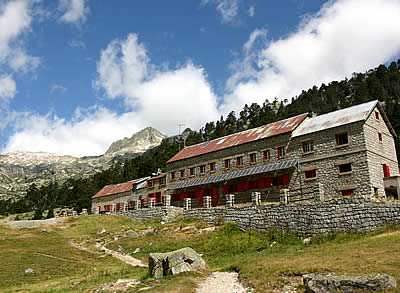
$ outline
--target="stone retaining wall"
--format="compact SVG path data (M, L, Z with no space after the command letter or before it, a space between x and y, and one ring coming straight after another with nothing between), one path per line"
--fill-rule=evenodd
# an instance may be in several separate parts
M297 233L304 236L338 232L340 231L355 232L365 232L375 230L386 225L400 225L400 203L376 203L364 201L356 201L348 199L337 199L324 202L283 205L279 204L275 205L270 205L250 206L187 210L183 211L184 217L200 219L210 223L227 222L234 222L244 229L252 229L260 231L266 231L270 229L280 229Z
M165 222L169 222L182 216L183 212L183 208L175 207L171 206L169 207L163 207L145 208L134 210L129 210L125 212L120 212L120 214L124 215L134 220L140 221L153 220L160 220Z

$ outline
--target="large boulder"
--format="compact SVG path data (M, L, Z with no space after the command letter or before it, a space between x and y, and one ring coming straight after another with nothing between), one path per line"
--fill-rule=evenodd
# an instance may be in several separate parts
M397 284L395 279L391 276L386 274L379 274L363 276L340 276L333 274L316 274L312 273L303 276L303 282L307 293L308 292L316 293L331 292L351 292L356 290L375 291L383 291L387 289L396 288Z
M156 278L161 278L168 275L175 275L183 272L192 271L198 271L206 269L206 263L198 253L191 248L187 247L175 251L164 253L150 253L149 258L149 266L150 276Z

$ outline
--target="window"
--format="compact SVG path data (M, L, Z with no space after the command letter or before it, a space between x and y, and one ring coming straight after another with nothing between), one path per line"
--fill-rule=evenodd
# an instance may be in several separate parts
M212 172L216 170L216 164L217 163L213 162L209 164L210 168L211 173Z
M154 187L154 181L148 181L148 187L150 188Z
M194 168L193 167L189 169L190 176L194 176Z
M225 169L229 169L231 164L231 160L229 159L225 159L224 162L224 167Z
M336 137L336 144L339 145L347 145L348 143L348 134L346 133L340 133L342 134L337 134Z
M185 170L180 170L180 177L184 177L185 175Z
M249 155L250 163L255 163L256 161L256 153L253 153Z
M350 163L345 164L339 165L339 172L340 174L344 173L348 173L352 172L352 164Z
M160 185L162 186L166 184L166 179L165 178L161 178L159 182L159 186Z
M390 177L390 169L389 165L385 164L381 165L383 166L384 177Z
M314 151L313 141L311 140L309 141L303 142L302 144L303 148L303 152L306 153L310 153Z
M307 179L313 179L317 177L317 173L315 168L314 170L309 170L304 172L306 180Z
M280 159L284 158L285 156L285 147L283 146L281 146L277 148L277 158Z
M381 143L383 140L382 133L378 133L378 138Z
M375 112L375 116L376 120L380 120L380 116L379 112Z
M239 157L237 157L236 160L236 167L241 167L243 164L243 157L241 156Z
M172 181L175 180L175 172L171 172L170 176L171 174L171 179Z
M206 166L205 165L201 165L199 168L200 170L200 174L204 174L205 172Z
M348 189L346 190L342 190L341 192L342 196L349 196L353 195L353 189Z
M263 153L263 160L270 160L270 150L264 150Z

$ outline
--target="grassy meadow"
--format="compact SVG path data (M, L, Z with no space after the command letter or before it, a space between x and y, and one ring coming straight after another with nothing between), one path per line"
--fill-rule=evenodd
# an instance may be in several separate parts
M303 243L302 239L290 234L273 231L268 233L244 232L231 223L217 227L212 231L207 231L210 225L202 222L186 221L162 225L155 222L138 223L123 217L104 215L92 215L69 219L63 225L33 229L12 229L6 226L0 225L0 292L96 292L102 285L126 278L138 279L141 283L131 293L141 288L145 292L194 292L196 285L207 276L203 273L185 273L181 275L157 280L149 279L147 268L134 268L97 250L96 242L104 244L108 248L128 254L147 263L149 252L165 252L189 246L204 256L210 271L238 271L242 282L260 292L278 292L287 288L296 288L301 292L301 275L308 272L330 272L355 275L371 273L389 273L400 282L400 229L395 227L388 228L369 234L341 234L311 239L310 243ZM71 241L88 249L83 250L71 245ZM27 268L32 268L33 273L24 273ZM145 235L135 236L132 231Z

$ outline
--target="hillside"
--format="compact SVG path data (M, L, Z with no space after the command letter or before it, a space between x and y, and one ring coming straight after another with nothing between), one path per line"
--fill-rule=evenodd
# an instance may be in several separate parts
M339 81L333 81L327 85L315 86L311 89L305 90L296 97L285 99L281 102L277 99L273 101L266 100L262 105L255 104L245 105L240 113L231 112L226 118L222 117L218 121L206 123L199 131L185 130L185 142L187 146L265 124L306 112L321 114L377 99L385 103L385 110L396 132L400 135L400 60L392 63L388 66L382 65L365 73L354 73L352 78ZM106 184L116 183L147 176L161 167L164 172L166 161L179 151L179 145L184 143L176 137L164 139L160 145L149 150L136 158L130 159L123 162L114 164L112 168L85 179L69 179L61 186L55 186L45 187L39 190L34 186L28 194L28 200L15 203L0 201L0 213L22 211L37 206L45 208L51 205L73 207L78 210L90 207L91 196ZM400 158L400 141L398 136L397 141L397 153ZM47 200L50 193L56 200Z
M74 179L78 180L88 178L97 173L106 171L116 163L125 160L134 158L148 150L159 145L166 136L162 134L154 128L148 127L132 135L132 137L123 139L112 143L104 155L100 156L84 157L80 158L71 156L63 156L54 154L39 152L17 152L0 155L0 200L5 200L9 199L14 200L24 197L30 185L34 184L39 187L56 182L61 185L68 180Z
M301 275L308 272L334 272L340 274L360 275L372 273L387 273L400 280L400 245L400 231L395 228L367 234L347 234L331 235L325 238L313 238L305 242L296 236L275 231L270 231L266 233L244 232L231 224L214 227L201 222L178 222L161 225L155 222L136 222L124 217L105 215L93 215L66 219L58 225L29 229L16 230L0 224L0 258L5 269L0 271L0 291L15 292L95 292L107 288L113 292L111 285L116 283L118 279L135 279L134 285L128 292L137 292L138 289L147 288L146 292L194 292L199 283L207 277L207 273L188 273L156 280L149 278L147 268L130 266L100 250L99 246L104 245L108 248L136 258L147 264L149 252L165 252L189 246L202 254L208 266L208 271L234 271L239 272L240 281L259 292L302 292Z

